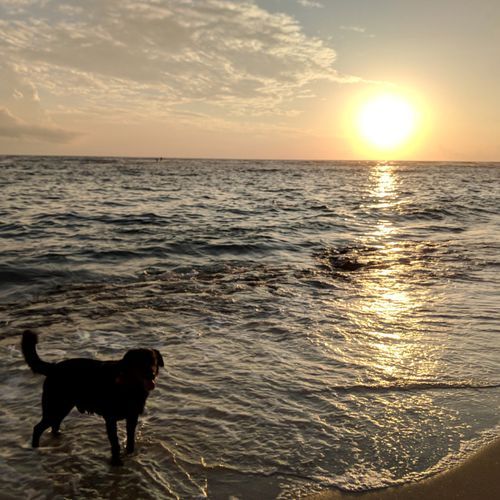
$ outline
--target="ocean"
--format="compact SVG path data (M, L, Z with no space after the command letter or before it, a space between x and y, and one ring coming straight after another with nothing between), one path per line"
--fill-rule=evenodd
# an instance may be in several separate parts
M0 156L0 383L0 470L2 498L235 499L298 498L329 487L363 490L419 479L450 467L499 435L500 377L500 163L338 162ZM139 424L137 452L120 467L109 466L109 447L102 418L72 412L63 423L61 439L44 434L40 450L30 449L31 428L39 420L42 377L32 374L19 353L20 333L27 327L40 332L40 357L53 361L75 356L118 360L130 347L154 347L162 352L166 364Z

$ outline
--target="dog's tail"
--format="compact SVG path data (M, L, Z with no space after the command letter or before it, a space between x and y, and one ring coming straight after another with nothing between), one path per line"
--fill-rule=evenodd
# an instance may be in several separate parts
M22 337L21 347L25 360L34 373L48 375L54 365L53 363L49 363L41 360L36 350L36 345L38 341L38 337L37 334L30 330L25 330Z

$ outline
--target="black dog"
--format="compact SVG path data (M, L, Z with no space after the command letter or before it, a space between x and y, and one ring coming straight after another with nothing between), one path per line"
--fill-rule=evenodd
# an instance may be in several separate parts
M71 359L55 363L49 363L41 360L36 351L37 335L28 330L23 333L22 342L22 351L27 363L33 371L46 376L43 389L42 402L43 415L41 421L33 428L32 447L38 447L40 438L43 432L50 427L56 435L62 421L75 405L80 412L96 413L104 417L108 436L111 445L112 463L116 465L122 464L120 457L120 447L117 432L117 421L126 419L127 439L126 452L133 453L135 443L135 431L139 416L143 411L148 394L154 387L159 368L164 366L163 358L156 349L130 349L120 361L101 361L81 358Z

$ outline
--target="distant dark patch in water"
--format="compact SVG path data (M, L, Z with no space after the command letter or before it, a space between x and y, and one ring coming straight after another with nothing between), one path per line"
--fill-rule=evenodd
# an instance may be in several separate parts
M314 254L314 256L319 262L320 267L325 270L329 271L333 273L340 272L355 272L368 267L379 267L381 264L373 260L365 260L361 258L361 254L373 254L378 250L373 247L365 247L345 246L347 247L333 248L326 248Z
M393 242L388 241L384 246L350 245L323 248L313 254L319 268L330 276L339 279L348 279L355 276L364 276L364 271L391 269L397 270L399 276L407 282L411 282L416 286L425 285L430 280L445 279L467 280L474 279L473 272L485 266L485 262L479 260L471 261L467 254L468 249L463 249L456 245L451 250L447 242L415 241Z

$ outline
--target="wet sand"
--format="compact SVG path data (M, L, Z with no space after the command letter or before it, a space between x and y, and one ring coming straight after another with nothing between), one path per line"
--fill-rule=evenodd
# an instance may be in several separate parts
M331 490L310 496L307 500L341 500L350 499L375 500L491 500L500 498L500 438L478 452L465 462L445 472L441 473L421 482L411 483L405 485L366 492L356 493L349 493Z

